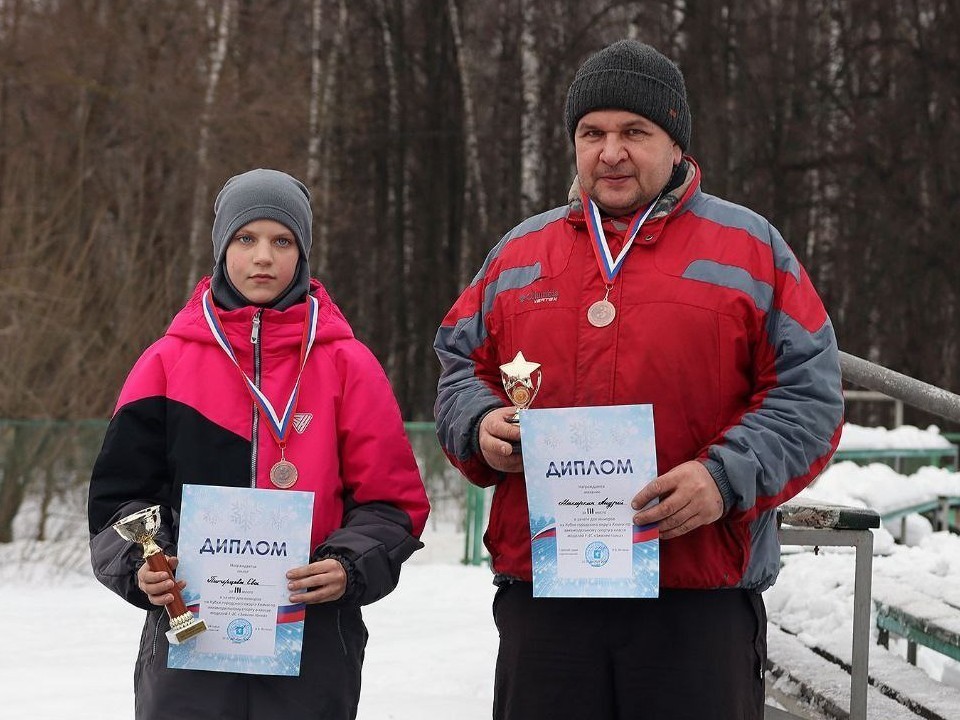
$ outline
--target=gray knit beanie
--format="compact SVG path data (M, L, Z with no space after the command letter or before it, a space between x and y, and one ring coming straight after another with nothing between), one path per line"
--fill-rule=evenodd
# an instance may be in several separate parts
M606 109L620 109L629 111L650 119L666 131L685 153L690 141L691 120L683 77L678 67L653 47L634 40L621 40L601 50L586 60L578 70L568 92L565 110L565 122L568 133L572 141L579 120L590 111Z
M256 220L267 219L281 223L294 234L300 251L299 265L289 287L268 306L281 310L303 300L310 281L308 260L312 241L312 214L309 191L303 183L286 173L270 169L255 169L230 178L224 185L214 203L215 217L212 232L214 267L211 283L214 298L222 308L233 309L249 304L230 281L224 267L226 249L235 233L245 225Z
M215 218L212 233L215 263L219 263L223 258L227 245L237 230L250 222L261 219L275 220L287 227L294 233L302 255L308 259L312 241L312 216L309 191L300 181L283 172L269 169L255 169L230 178L219 192L214 204Z

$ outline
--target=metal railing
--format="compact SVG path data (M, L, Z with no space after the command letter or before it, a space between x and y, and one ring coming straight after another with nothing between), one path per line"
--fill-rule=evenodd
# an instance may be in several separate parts
M840 362L843 379L860 387L884 394L911 406L954 422L960 423L960 395L919 380L841 351Z
M868 668L869 660L871 604L873 536L871 529L880 527L880 516L873 510L822 504L785 503L777 512L781 523L779 535L781 545L795 545L812 547L835 546L851 546L855 548L854 607L852 634L852 652L849 720L865 720L867 711ZM798 717L783 711L765 708L767 720Z
M856 548L854 601L853 642L850 689L850 720L865 720L867 711L872 570L873 535L869 528L879 527L879 516L872 509L859 517L850 514L850 509L837 509L836 517L801 508L786 503L780 510L784 526L780 531L780 543L817 546L851 545ZM844 380L874 392L882 393L895 400L954 422L960 422L960 396L841 351L840 362ZM797 717L778 709L768 708L766 720L778 720ZM859 525L870 523L863 527L849 527L853 523Z

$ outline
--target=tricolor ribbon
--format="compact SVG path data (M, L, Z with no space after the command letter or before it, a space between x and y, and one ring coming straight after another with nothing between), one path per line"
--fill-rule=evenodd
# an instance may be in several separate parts
M303 621L305 617L305 605L301 603L290 605L280 605L277 609L277 624L291 623ZM199 617L201 602L198 600L186 608L196 617Z
M617 257L613 258L602 227L602 221L599 208L586 193L581 191L581 199L594 252L602 275L607 285L612 285L616 276L622 268L622 264L640 229L656 205L659 198L659 194L642 213L638 210L634 215L628 227L623 246Z
M641 526L632 525L632 544L638 544L659 539L659 532L657 524L649 524ZM553 538L557 537L557 524L551 523L533 535L532 540L535 544L538 540Z
M282 449L292 426L291 422L295 412L300 388L300 380L305 364L316 338L319 303L313 295L307 294L308 306L305 318L301 346L299 367L296 382L282 414L278 414L269 400L241 368L218 315L209 289L203 294L202 303L204 316L215 340L238 369L253 400L268 420L268 427Z

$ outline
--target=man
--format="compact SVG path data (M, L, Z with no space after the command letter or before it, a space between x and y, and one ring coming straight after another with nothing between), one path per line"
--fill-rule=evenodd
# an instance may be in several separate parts
M493 610L501 638L496 672L495 719L762 718L766 617L760 593L776 580L779 558L774 508L809 484L833 454L843 421L838 353L831 323L808 277L778 232L758 214L702 192L700 167L686 154L692 126L680 69L651 46L622 40L598 52L579 68L568 93L564 122L575 147L577 174L570 204L524 221L501 240L443 321L435 345L442 367L436 410L439 438L451 461L477 486L496 486L485 539L499 586ZM512 424L498 369L520 352L542 366L542 384L535 407L653 404L659 476L634 497L635 524L657 523L661 535L661 590L657 599L532 599L531 544L518 427Z

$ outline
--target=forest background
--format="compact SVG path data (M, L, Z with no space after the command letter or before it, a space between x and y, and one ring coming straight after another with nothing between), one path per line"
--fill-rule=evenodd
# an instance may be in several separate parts
M430 420L439 367L431 346L439 321L497 240L523 217L563 204L574 172L572 148L560 121L566 90L580 61L621 36L650 42L676 61L685 75L693 118L691 153L703 168L704 190L751 207L775 224L808 270L832 317L843 350L960 393L960 2L956 0L480 0L0 0L0 418L106 418L131 363L161 332L212 262L210 235L213 196L229 176L256 166L280 168L304 180L312 191L315 211L313 269L387 369L407 420Z

